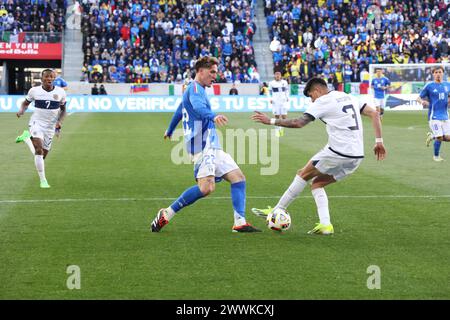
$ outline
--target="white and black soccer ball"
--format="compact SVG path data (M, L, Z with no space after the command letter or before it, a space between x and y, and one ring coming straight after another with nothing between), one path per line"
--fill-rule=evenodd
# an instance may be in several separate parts
M268 228L275 231L285 231L289 229L291 225L291 218L288 212L280 208L276 208L273 210L268 215L266 221Z

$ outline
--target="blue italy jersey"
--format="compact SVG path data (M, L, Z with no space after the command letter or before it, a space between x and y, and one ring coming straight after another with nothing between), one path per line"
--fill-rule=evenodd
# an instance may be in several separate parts
M377 78L377 77L373 79L371 84L374 90L374 97L377 99L384 99L385 97L385 92L386 90L381 88L381 87L385 87L390 85L391 83L389 79L385 77Z
M187 151L192 155L201 152L206 149L210 148L215 149L221 149L221 147L216 130L214 121L215 115L211 110L211 106L205 90L198 82L193 81L187 88L183 96L182 102L179 106L173 117L166 134L171 136L179 121L182 120L185 142Z
M428 120L449 120L448 111L448 99L450 91L450 83L448 82L436 83L438 82L431 82L426 85L421 92L420 95L421 98L427 98L430 103L429 107L428 116Z
M55 86L62 87L62 88L67 87L67 83L63 78L59 77L57 77L54 81L53 83Z

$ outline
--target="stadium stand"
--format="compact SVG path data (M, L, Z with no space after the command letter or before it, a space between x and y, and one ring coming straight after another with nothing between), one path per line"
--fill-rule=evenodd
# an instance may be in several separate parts
M331 0L307 1L265 0L265 15L273 47L279 49L273 50L274 69L282 72L283 76L292 83L303 83L312 76L321 75L336 86L344 82L361 82L361 73L367 72L369 63L420 63L449 62L450 28L450 2L446 0L431 0L423 1L407 0L401 1Z
M67 0L30 0L26 1L22 0L2 0L0 3L0 30L3 37L10 37L22 32L45 32L50 33L50 38L46 40L52 43L51 33L62 32L65 27L65 19L67 4Z
M82 22L84 61L82 81L120 83L138 83L159 82L182 83L191 79L191 71L196 58L209 54L218 57L222 63L219 72L218 82L239 82L243 83L260 82L256 67L252 38L257 28L253 20L255 1L250 0L216 1L135 0L131 1L93 0L82 2L83 13Z

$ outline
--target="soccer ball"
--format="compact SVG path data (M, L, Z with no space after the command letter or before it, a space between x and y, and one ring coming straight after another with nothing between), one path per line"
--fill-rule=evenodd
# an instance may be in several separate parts
M291 225L291 218L288 212L280 208L276 208L271 212L268 215L266 220L268 228L272 230L279 231L285 231L289 229Z

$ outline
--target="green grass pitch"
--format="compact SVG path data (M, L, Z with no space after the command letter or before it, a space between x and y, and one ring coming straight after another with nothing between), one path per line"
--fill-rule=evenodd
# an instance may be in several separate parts
M41 191L31 154L25 144L15 144L14 139L26 127L30 114L19 120L12 114L0 114L0 299L450 299L450 234L448 227L450 208L450 153L448 144L442 144L442 156L448 160L440 163L432 162L432 147L426 148L424 141L428 127L425 112L390 112L385 115L383 126L388 156L384 162L377 162L372 153L374 137L370 123L365 119L366 158L353 176L327 188L335 234L330 237L312 236L305 234L318 220L313 199L308 188L289 208L293 222L291 229L282 235L265 228L265 222L251 213L249 208L273 205L291 182L296 172L326 141L325 127L319 120L303 129L288 129L280 142L280 167L277 176L260 176L260 165L240 165L247 178L247 219L265 232L258 234L232 234L231 229L233 220L228 182L219 183L213 195L183 210L158 234L149 233L149 225L159 208L166 206L183 191L194 183L191 165L174 165L169 157L175 142L164 141L162 137L171 114L98 114L76 113L66 118L61 139L55 141L46 163L46 174L52 189ZM252 122L249 113L229 114L230 122L227 128L268 129ZM69 290L66 285L68 265L78 265L81 272L81 289ZM381 289L369 290L367 268L372 265L379 266L381 273Z

